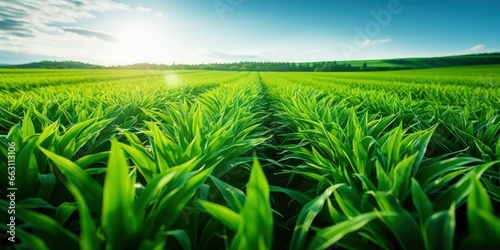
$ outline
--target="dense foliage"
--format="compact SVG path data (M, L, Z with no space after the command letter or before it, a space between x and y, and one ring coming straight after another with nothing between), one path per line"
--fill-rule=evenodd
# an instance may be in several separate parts
M0 177L0 229L8 232L9 187L7 165L11 145L15 143L16 243L12 247L20 249L246 249L325 249L332 246L351 249L446 249L496 246L500 244L500 65L440 69L365 73L312 73L128 70L0 70Z

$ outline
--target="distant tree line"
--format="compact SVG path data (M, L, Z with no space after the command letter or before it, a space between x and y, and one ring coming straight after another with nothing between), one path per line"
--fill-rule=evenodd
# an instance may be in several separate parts
M86 63L84 63L76 61L54 61L44 60L46 61L35 62L26 64L16 65L7 65L2 67L9 68L32 68L53 69L94 69L107 68L104 66L97 65Z
M248 62L226 63L215 63L191 65L192 64L174 64L170 65L162 64L151 64L145 63L123 66L115 66L111 68L134 69L169 70L213 70L236 71L285 71L289 72L298 71L313 71L318 72L341 71L357 71L380 70L387 70L392 68L370 67L369 68L366 62L358 66L354 66L349 63L338 63L335 61L330 62L316 62L304 63L282 62Z
M105 68L120 69L161 70L212 70L235 71L285 71L289 72L298 71L330 72L335 71L377 71L407 69L417 69L443 67L475 65L500 64L500 53L485 53L481 54L429 58L407 58L378 60L356 61L344 61L340 62L336 61L312 62L245 62L223 63L189 64L159 64L141 63L129 65L121 65L109 67L74 61L44 61L18 65L0 65L0 67L7 68L36 68L59 69L101 69Z
M306 71L322 72L343 71L381 71L386 70L417 69L443 67L494 64L500 64L500 53L485 53L481 54L428 58L410 58L390 59L370 61L345 61L341 62L335 61L313 62L246 62L224 63L192 64L174 64L170 65L162 64L151 64L145 63L122 66L115 66L110 68L137 69L181 70L214 70L237 71Z

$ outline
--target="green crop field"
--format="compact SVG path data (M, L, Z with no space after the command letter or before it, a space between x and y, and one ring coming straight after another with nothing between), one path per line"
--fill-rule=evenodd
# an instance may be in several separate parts
M366 72L276 72L180 71L104 69L86 70L0 69L0 194L0 228L18 241L12 248L22 249L327 249L331 247L353 249L485 249L500 245L500 64L402 71Z

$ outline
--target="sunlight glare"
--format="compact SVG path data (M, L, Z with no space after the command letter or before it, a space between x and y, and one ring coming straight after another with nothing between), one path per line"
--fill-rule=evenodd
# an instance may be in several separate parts
M165 76L165 84L170 87L176 87L180 85L180 78L173 72L168 72Z

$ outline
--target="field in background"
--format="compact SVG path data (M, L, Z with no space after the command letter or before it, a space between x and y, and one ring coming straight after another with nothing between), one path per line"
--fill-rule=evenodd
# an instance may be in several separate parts
M392 249L444 249L497 246L500 241L500 65L488 65L405 71L319 73L123 70L82 70L0 69L0 162L2 162L0 188L0 229L8 231L8 178L7 163L11 144L15 142L16 232L21 247L36 249L102 249L153 249L220 249L226 247L237 249L325 249L331 246L359 249L385 248Z

